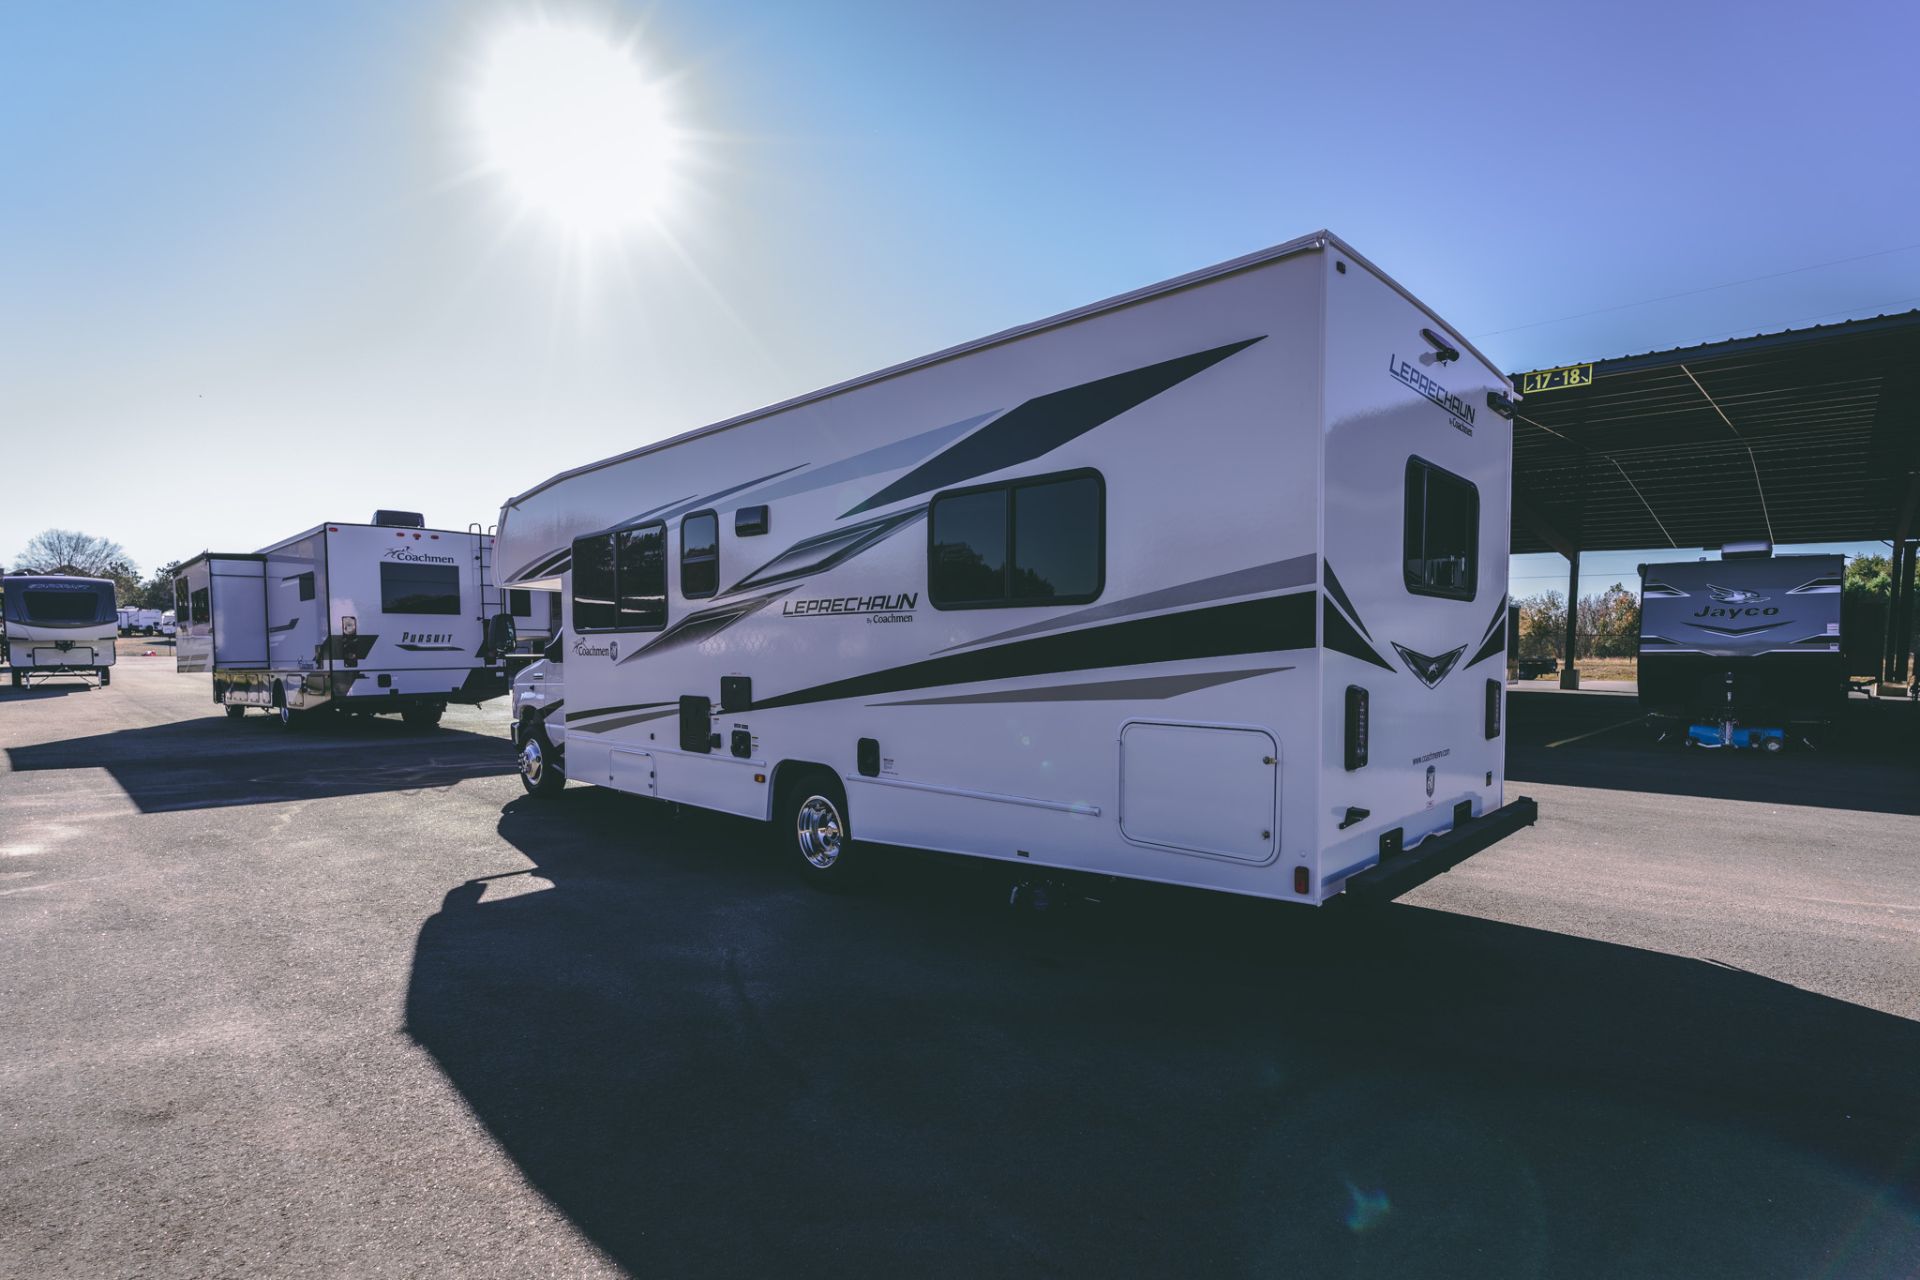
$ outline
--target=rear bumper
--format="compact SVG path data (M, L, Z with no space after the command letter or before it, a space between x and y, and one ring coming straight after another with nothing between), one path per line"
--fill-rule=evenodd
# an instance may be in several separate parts
M1385 901L1397 898L1537 820L1537 804L1531 797L1520 797L1510 804L1444 832L1426 837L1416 848L1383 858L1380 862L1345 879L1344 892L1362 900Z

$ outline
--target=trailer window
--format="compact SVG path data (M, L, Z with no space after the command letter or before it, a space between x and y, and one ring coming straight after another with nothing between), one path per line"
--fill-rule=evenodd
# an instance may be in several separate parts
M21 622L80 624L114 621L118 618L112 587L103 585L73 584L57 586L29 586L19 589Z
M312 572L306 572L298 575L298 599L302 602L307 602L315 599L316 591L316 575Z
M189 590L187 580L183 578L177 578L175 585L175 610L176 620L189 616Z
M1408 591L1417 594L1471 600L1476 592L1479 504L1477 488L1468 481L1416 457L1408 460L1405 482L1404 551L1404 577Z
M655 523L641 528L620 531L616 536L618 601L618 628L630 630L658 630L666 625L666 575L665 526Z
M684 598L707 598L717 594L719 574L718 518L714 512L706 511L684 516L681 525L681 593Z
M382 562L380 566L382 611L388 613L427 615L456 615L460 613L459 570L457 566L395 562Z
M210 589L204 587L192 591L190 599L190 622L197 624L206 624L210 622Z
M928 585L930 599L937 608L973 608L1082 603L1099 597L1104 575L1104 482L1096 472L1075 473L1035 478L938 495L930 505Z
M516 618L521 617L531 618L532 612L531 594L529 590L519 589L510 589L508 593L508 612Z
M608 630L616 626L615 593L615 568L612 535L602 534L573 541L571 564L574 626L578 630Z

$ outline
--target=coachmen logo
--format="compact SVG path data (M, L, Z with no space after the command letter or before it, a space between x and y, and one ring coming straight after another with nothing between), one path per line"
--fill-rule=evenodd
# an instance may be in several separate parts
M458 563L454 557L429 554L402 547L392 547L383 553L382 559L404 562L453 565Z
M1465 651L1465 645L1438 656L1431 656L1419 653L1397 642L1393 642L1393 647L1400 655L1410 671L1430 689L1438 685L1453 668Z
M584 638L577 638L573 646L573 652L578 656L603 656L617 660L619 651L617 641L609 640L605 645L592 645Z
M1708 583L1708 591L1714 600L1727 604L1738 605L1746 605L1759 604L1768 601L1771 597L1746 590L1730 589Z

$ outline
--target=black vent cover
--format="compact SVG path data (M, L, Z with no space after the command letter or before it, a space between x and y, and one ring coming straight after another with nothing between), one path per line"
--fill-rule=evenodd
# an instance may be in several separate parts
M372 523L377 526L421 529L425 527L422 513L395 510L381 509L375 511Z

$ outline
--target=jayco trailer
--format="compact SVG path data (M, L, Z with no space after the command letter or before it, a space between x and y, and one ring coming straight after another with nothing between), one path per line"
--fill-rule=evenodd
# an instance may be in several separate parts
M450 702L477 703L507 692L506 670L486 644L487 619L502 607L491 580L492 537L477 531L428 530L414 513L381 511L372 524L329 522L251 554L202 553L176 570L177 670L212 673L214 699L236 718L250 706L273 712L289 725L312 712L399 713L411 723L434 724Z
M18 688L54 676L95 677L102 686L110 684L119 622L113 581L79 576L15 574L6 576L0 584L4 597L5 639L12 687Z
M1466 340L1345 244L1325 232L558 475L506 502L499 528L504 583L562 589L564 641L516 682L515 731L530 789L549 791L558 776L777 822L805 875L839 879L873 841L1317 904L1346 890L1391 897L1534 819L1531 800L1502 804L1511 386Z
M1683 720L1689 740L1708 745L1754 745L1777 749L1789 727L1831 722L1847 697L1847 666L1842 651L1843 556L1835 555L1772 555L1724 552L1721 560L1642 565L1642 607L1638 673L1640 703L1658 720Z

